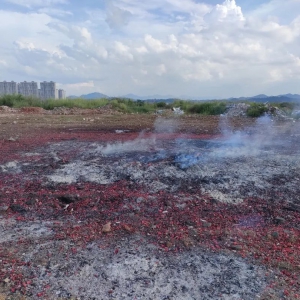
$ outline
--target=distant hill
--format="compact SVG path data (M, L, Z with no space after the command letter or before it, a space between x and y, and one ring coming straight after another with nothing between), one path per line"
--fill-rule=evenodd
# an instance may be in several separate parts
M146 96L141 96L133 94L127 94L123 96L122 97L122 98L126 98L134 100L159 100L174 99L174 96L170 95L161 95L157 94Z
M268 96L270 97L262 98L250 98L250 102L251 101L262 103L268 102L273 103L291 102L295 102L296 99L291 98L284 96Z
M254 99L267 98L268 98L268 96L264 94L260 94L258 95L257 95L253 97L250 98Z
M73 95L66 98L71 99L77 99L77 98L89 100L105 98L109 98L110 97L106 95L98 92L94 92L94 93L87 94L79 96L75 96Z
M157 103L159 102L172 103L178 99L175 98L170 98L166 99L152 99L142 100L149 103Z
M264 94L260 94L255 96L250 97L228 98L222 100L235 101L249 101L261 103L270 102L274 103L287 102L291 102L300 101L300 94L292 94L288 93L290 94L286 94L275 96L269 96ZM124 98L135 100L141 100L149 102L158 102L162 101L165 102L170 103L179 98L169 95L161 95L157 94L146 96L141 96L133 94L127 94L119 97ZM75 96L73 95L66 98L71 99L77 99L77 98L89 100L96 99L106 98L106 99L115 97L110 97L102 93L95 92L93 93L87 94L79 96ZM205 99L202 97L192 99L195 101L213 101L209 98Z
M296 94L284 94L286 95L281 95L279 96L283 96L293 99L300 100L300 95Z
M244 97L234 98L230 98L227 100L234 101L250 101L254 102L263 103L267 102L274 103L291 102L300 101L300 95L296 94L287 94L275 96L269 96L262 94L259 95L251 97Z
M134 100L138 100L142 98L137 95L133 94L127 94L120 97L130 99Z

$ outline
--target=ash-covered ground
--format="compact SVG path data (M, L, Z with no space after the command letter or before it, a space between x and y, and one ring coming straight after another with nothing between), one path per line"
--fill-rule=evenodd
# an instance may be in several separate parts
M144 186L151 193L166 191L173 193L189 190L198 190L209 195L218 201L232 203L242 202L245 198L263 196L272 201L288 200L299 203L300 161L300 144L297 124L291 123L282 126L274 125L269 117L259 118L256 125L246 131L232 133L226 129L226 119L222 125L224 129L224 135L217 138L200 139L196 136L180 135L174 135L176 128L176 121L157 120L156 133L142 133L134 140L119 142L83 142L69 141L53 144L39 153L29 153L25 155L39 156L43 157L47 153L54 163L60 163L58 153L76 151L70 162L63 164L50 174L45 174L45 182L60 183L93 182L100 184L110 184L118 181L125 180ZM20 168L25 170L26 166L10 161L7 165L2 166L3 170L10 169L18 172ZM34 168L39 169L38 160ZM162 134L169 130L169 135Z
M29 299L263 299L297 299L299 290L300 252L300 172L300 147L298 122L275 123L268 117L259 118L255 125L242 131L231 131L225 116L220 123L222 134L217 136L201 136L177 132L179 120L157 118L154 131L144 130L134 139L127 130L118 130L108 139L95 131L95 141L74 138L61 141L48 142L42 146L37 145L28 151L16 151L11 159L0 164L1 187L0 224L3 229L0 234L0 272L3 292L10 300L23 296Z

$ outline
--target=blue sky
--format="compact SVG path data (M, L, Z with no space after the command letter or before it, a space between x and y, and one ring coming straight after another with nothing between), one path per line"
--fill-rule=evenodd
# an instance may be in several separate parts
M2 40L0 46L0 80L34 81L53 80L69 94L77 95L97 91L113 96L118 96L133 93L143 96L157 94L188 98L213 97L249 96L263 93L271 95L287 93L300 93L300 0L271 1L261 0L244 1L234 0L219 1L183 0L154 0L150 1L128 0L84 1L72 0L0 0L0 32Z

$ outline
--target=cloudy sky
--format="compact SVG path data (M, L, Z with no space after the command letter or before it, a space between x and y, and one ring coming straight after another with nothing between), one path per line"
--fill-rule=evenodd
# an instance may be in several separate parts
M53 80L69 94L79 95L97 91L114 97L131 93L143 96L156 94L180 97L212 97L251 96L262 93L273 95L288 93L300 93L300 0L225 0L154 0L148 1L128 0L0 0L0 37L0 80L31 81Z

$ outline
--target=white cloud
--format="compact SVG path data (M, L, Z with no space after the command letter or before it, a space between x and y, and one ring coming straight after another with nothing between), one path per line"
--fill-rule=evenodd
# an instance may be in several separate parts
M135 49L137 53L141 54L145 54L149 52L148 51L146 47L145 46L142 46L138 47Z
M121 28L129 23L129 21L132 15L130 12L125 9L120 8L114 5L110 2L109 2L107 6L107 14L106 21L111 28L113 29L117 29Z
M63 33L69 38L76 41L82 41L87 42L91 41L91 34L87 28L79 26L65 24L60 22L51 22L47 24L48 27L54 29L59 32Z
M157 68L156 74L159 76L161 76L167 72L166 67L164 64L160 64Z
M124 44L118 41L117 40L114 44L114 51L116 55L115 54L114 58L122 59L122 58L127 60L133 60L133 58L134 58L130 48Z
M93 81L90 81L86 82L82 82L70 84L66 84L63 86L69 89L75 89L80 90L82 88L87 88L85 87L91 88L95 87L94 83Z
M285 90L288 82L294 87L293 93L300 93L299 81L300 77L300 13L283 21L278 1L272 1L255 11L244 13L234 0L227 0L222 4L214 6L198 3L193 0L180 1L176 0L157 0L141 2L137 0L117 0L109 3L106 8L96 10L86 19L76 20L76 13L68 7L73 16L72 20L62 21L56 18L55 11L61 9L52 1L53 7L42 8L30 14L0 11L0 15L3 25L0 29L3 43L7 46L0 48L0 58L15 70L20 70L20 77L25 76L27 80L38 78L45 79L50 78L59 82L66 88L69 94L79 92L81 88L87 91L97 90L110 95L131 93L151 94L155 93L197 96L205 95L218 96L239 96L267 92L273 88ZM298 1L287 0L289 11L298 7ZM7 72L7 67L0 61L0 73ZM32 6L40 1L29 1Z
M4 0L7 2L15 4L22 6L31 8L32 7L41 7L50 6L58 4L66 4L70 2L67 0Z
M40 9L39 8L38 13L40 13L45 14L54 17L60 17L71 16L74 14L70 11L59 9L49 7L45 7Z
M220 21L228 20L231 21L243 21L244 19L244 17L240 6L237 6L235 0L225 0L225 2L221 5L218 4L215 8L214 11L216 12L217 20Z

